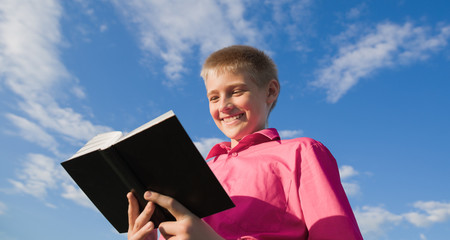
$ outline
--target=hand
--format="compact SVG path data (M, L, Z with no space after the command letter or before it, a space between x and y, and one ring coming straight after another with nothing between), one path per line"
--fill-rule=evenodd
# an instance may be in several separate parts
M199 240L203 239L212 240L223 240L208 224L193 214L180 203L172 198L164 195L153 192L149 192L147 191L143 197L151 203L157 204L162 207L165 208L175 217L176 221L170 222L164 222L159 225L159 231L167 240L174 239L192 239ZM155 209L153 204L148 208L152 208L148 213L152 212ZM146 219L148 217L142 217Z
M133 194L134 193L128 192L127 197L129 202L128 215L129 221L128 236L128 240L157 240L157 232L152 222L150 222L150 218L154 212L155 206L153 202L148 202L141 214L139 214L139 206L137 200Z

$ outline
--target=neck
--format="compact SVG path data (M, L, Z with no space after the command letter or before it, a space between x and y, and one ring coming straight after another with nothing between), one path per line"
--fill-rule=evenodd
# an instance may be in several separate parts
M238 144L240 140L237 140L231 139L231 148L234 148L237 144L238 146Z

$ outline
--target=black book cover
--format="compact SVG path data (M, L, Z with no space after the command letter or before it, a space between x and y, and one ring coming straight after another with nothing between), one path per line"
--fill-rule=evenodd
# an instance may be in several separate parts
M233 203L220 184L191 140L174 113L170 111L122 137L116 132L110 135L96 136L71 158L61 164L80 188L120 234L128 231L128 201L125 195L132 190L139 203L142 210L146 203L143 197L144 191L149 190L173 197L200 218L234 207ZM160 207L155 210L151 220L158 226L163 221L174 220L173 216L166 210Z

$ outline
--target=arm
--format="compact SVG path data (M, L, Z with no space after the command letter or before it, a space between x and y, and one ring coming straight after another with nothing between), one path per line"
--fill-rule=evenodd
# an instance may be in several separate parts
M164 222L159 225L159 229L164 238L169 239L173 238L194 239L223 240L211 227L202 220L193 214L181 204L172 198L164 195L153 192L146 192L144 198L149 201L147 205L141 214L138 213L138 206L132 194L128 194L130 200L129 209L129 227L128 240L151 240L156 239L156 231L152 222L149 222L151 216L154 210L154 204L156 204L167 209L176 219L176 221L170 222Z
M304 218L309 232L309 239L332 239L336 240L340 239L344 240L362 239L361 235L352 210L340 181L338 167L336 161L327 148L320 143L316 142L301 152L301 162L300 187L299 191Z

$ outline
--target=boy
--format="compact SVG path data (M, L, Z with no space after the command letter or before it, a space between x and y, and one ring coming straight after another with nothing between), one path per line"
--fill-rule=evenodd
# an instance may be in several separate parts
M340 182L336 161L326 147L313 139L303 138L282 141L275 129L266 128L269 114L276 102L280 89L277 74L276 66L270 58L262 52L254 48L246 46L232 46L220 50L210 55L203 66L201 74L205 82L211 116L218 127L231 141L218 144L212 148L207 158L213 158L208 164L233 201L236 207L205 218L201 220L191 213L174 199L152 192L147 192L145 197L149 202L140 215L136 201L132 194L127 194L130 202L128 239L156 239L156 232L152 223L148 222L156 204L168 209L176 218L176 222L164 222L159 227L161 234L167 239L334 239L350 240L362 238L352 211Z

